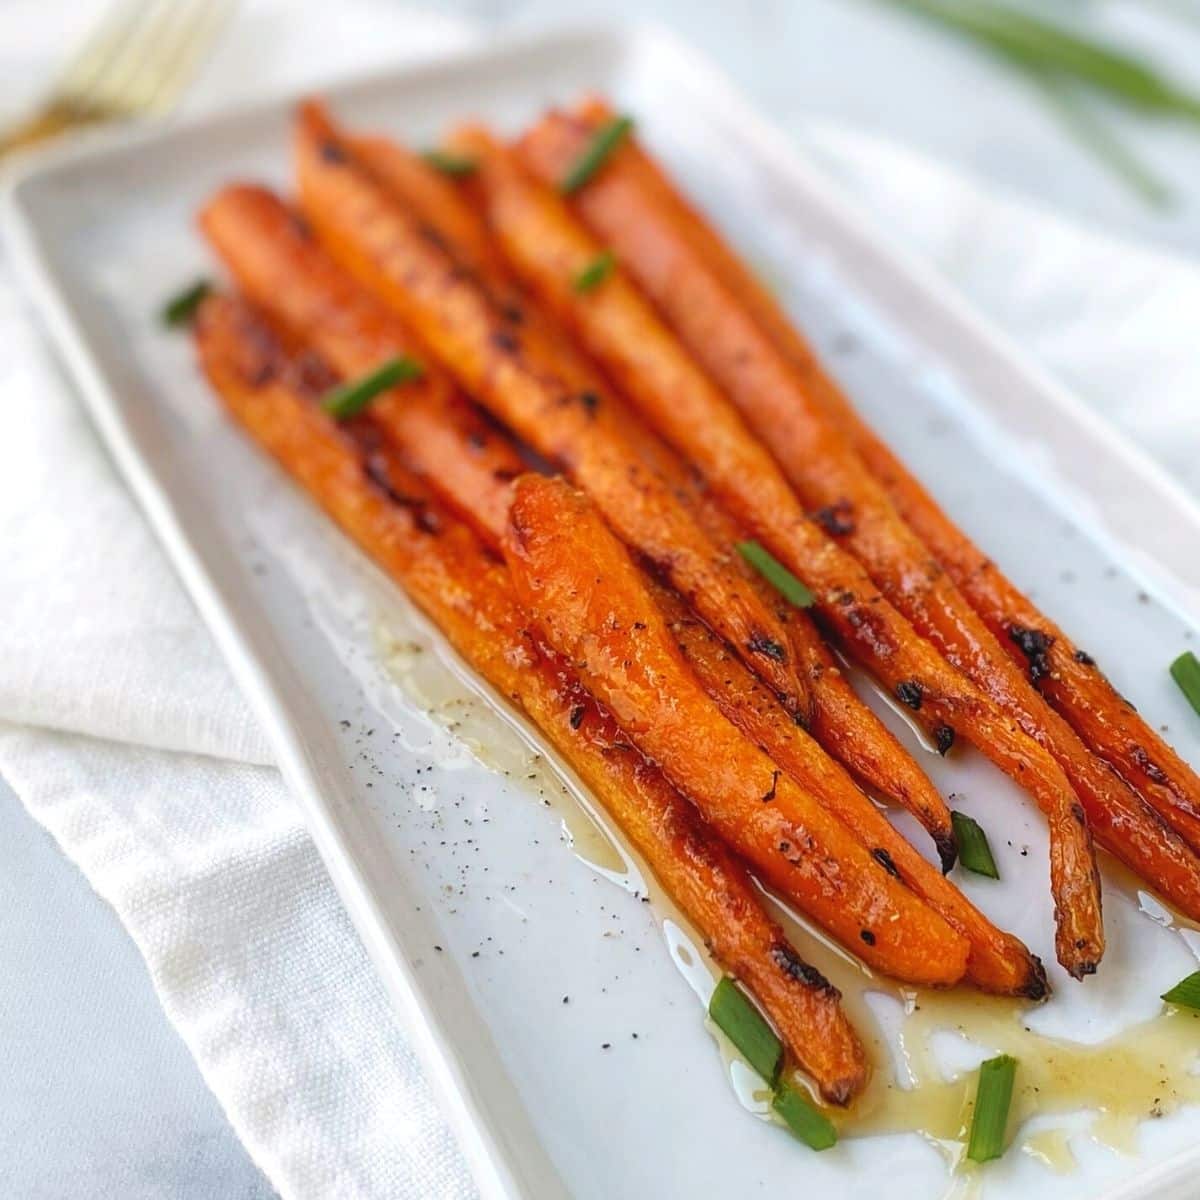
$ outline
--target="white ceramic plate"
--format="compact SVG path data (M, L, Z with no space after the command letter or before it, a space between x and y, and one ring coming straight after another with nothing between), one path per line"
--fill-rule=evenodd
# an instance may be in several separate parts
M287 104L276 104L166 132L127 134L44 160L9 189L5 229L25 280L95 419L270 734L326 863L444 1098L486 1194L510 1197L729 1197L771 1192L904 1200L944 1195L948 1179L939 1153L913 1135L848 1142L818 1157L740 1109L696 998L707 976L676 969L690 953L656 907L638 903L635 867L620 887L565 844L561 804L536 804L524 760L479 702L446 704L455 688L435 686L441 721L425 718L412 692L446 673L410 642L442 651L407 605L229 426L194 371L186 339L163 333L154 317L162 298L212 263L191 226L197 204L231 176L286 182ZM1115 681L1193 762L1200 761L1200 725L1167 678L1166 664L1192 639L1200 574L1200 516L1178 490L968 312L926 273L888 248L707 63L659 31L546 36L346 85L331 95L346 120L387 127L420 144L453 118L478 112L511 127L547 103L598 86L638 116L641 132L772 279L866 412L983 545L1107 666ZM1100 978L1078 987L1054 972L1057 998L1034 1018L1045 1030L1093 1041L1155 1013L1158 993L1196 965L1183 938L1151 922L1128 897L1109 892L1110 949ZM1029 804L975 754L959 751L947 762L925 759L938 784L987 822L1006 883L967 882L975 900L1052 960L1043 832ZM1133 1153L1121 1156L1077 1135L1078 1171L1059 1176L1017 1152L985 1173L985 1197L1192 1197L1200 1110L1146 1123ZM508 754L509 778L478 765L443 728L464 715L495 757Z

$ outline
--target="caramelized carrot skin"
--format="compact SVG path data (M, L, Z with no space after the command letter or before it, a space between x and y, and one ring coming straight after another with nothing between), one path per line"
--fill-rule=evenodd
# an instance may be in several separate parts
M625 393L662 420L719 427L723 418L734 426L723 442L726 452L746 448L741 457L719 464L700 462L700 469L715 477L728 475L757 490L750 508L755 512L794 513L802 520L791 492L773 463L719 397L707 395L708 406L695 413L683 402L688 392L711 393L711 385L677 349L643 301L618 270L594 291L581 295L573 282L602 249L569 215L559 199L524 173L512 153L480 126L464 126L451 137L452 147L477 162L471 188L515 272L600 362ZM844 759L877 790L908 808L931 831L947 870L956 857L949 814L942 799L897 741L855 696L807 617L780 606L774 590L760 583L755 587L789 628L794 656L806 673L814 701L810 724L832 753ZM692 486L677 464L659 455L655 464L679 496L686 496L689 507L715 544L732 546L743 534Z
M1044 655L1034 681L1086 745L1113 766L1132 792L1114 785L1100 764L1074 758L1078 790L1096 839L1194 920L1200 917L1200 861L1190 852L1200 848L1200 779L1114 689L1089 655L1082 652L958 529L923 486L862 420L782 309L717 232L674 186L660 167L632 141L623 147L621 169L672 218L675 226L803 378L811 394L842 429L899 512L1009 653L1024 666L1034 667L1020 646ZM579 107L578 117L592 127L612 118L611 108L594 98ZM1061 745L1070 744L1060 725L1054 734Z
M570 472L594 496L614 528L667 575L794 712L805 716L811 707L807 690L789 661L786 641L777 621L683 511L658 476L647 468L622 432L622 407L599 380L584 390L540 329L514 321L445 251L439 234L431 238L423 224L356 167L332 126L318 109L306 106L297 127L296 154L301 196L306 212L331 252L409 322L435 356L480 402L546 458Z
M613 246L690 351L735 402L757 434L773 449L788 478L688 354L625 280L614 277L583 298L563 287L564 271L594 246L549 192L536 195L477 137L472 148L485 155L484 188L491 178L493 222L509 232L504 242L519 270L567 313L592 351L768 548L813 589L823 616L908 706L960 731L1035 796L1047 817L1051 836L1051 881L1060 922L1057 943L1060 960L1077 977L1094 972L1104 949L1099 876L1087 823L1072 784L1104 783L1065 727L1047 732L1052 716L904 522L836 427L810 398L786 363L703 261L626 175L621 150L577 196L572 207ZM558 178L587 143L589 129L561 117L549 117L521 140L525 159L545 182ZM819 530L796 501L792 486L814 510ZM1069 778L1051 751L1057 751L1077 773Z
M527 475L516 481L504 549L520 600L541 625L551 643L579 669L582 678L647 754L697 803L717 832L770 882L873 967L910 983L949 984L963 977L968 949L965 940L888 872L846 828L729 723L702 690L680 656L659 612L623 548L604 526L589 501L562 481Z
M471 448L472 465L502 483L514 477L523 464L514 463L507 445L444 376L436 370L403 323L333 262L298 216L268 189L249 185L233 185L222 189L201 211L200 226L246 295L283 327L303 335L321 355L347 377L363 376L397 354L419 357L426 371L422 379L376 397L359 425L376 428L390 445L419 444L448 452L452 441L464 440ZM488 491L493 510L479 514L484 521L503 523L508 501L503 488Z
M504 696L524 709L618 821L668 893L695 924L717 959L751 989L777 1026L790 1052L813 1076L827 1101L845 1105L864 1085L869 1071L863 1049L838 1004L838 992L796 954L775 922L766 915L741 867L706 827L694 809L630 743L611 717L581 686L569 667L530 635L504 567L486 555L466 529L445 518L423 492L421 483L389 458L385 477L368 471L356 440L337 429L312 402L329 380L299 373L254 314L236 301L216 297L203 305L195 329L201 362L232 415L431 616L466 660Z
M879 862L891 864L905 882L972 943L966 979L987 991L1039 999L1046 995L1046 981L1040 964L1018 940L998 930L977 911L956 888L913 849L842 771L802 732L780 706L703 623L690 616L681 600L667 589L654 585L651 589L686 659L725 716L766 751L824 806L840 818L866 843ZM402 447L416 470L426 477L442 498L463 512L500 510L486 498L497 485L488 473L475 469L469 450L462 445L415 444ZM504 532L504 522L486 528L486 539L498 548Z
M1077 647L1060 627L1050 620L956 527L917 480L844 402L835 412L868 465L885 486L899 510L929 546L1017 664L1026 670L1040 691L1072 725L1084 742L1105 758L1130 787L1137 791L1193 849L1200 849L1200 778L1114 688L1091 656Z
M667 590L656 586L652 592L680 651L724 716L847 826L856 832L879 862L895 874L971 943L965 979L988 992L1042 999L1048 992L1042 963L1016 938L996 928L959 890L913 848L842 770L785 715L766 690L731 656L726 647Z
M351 136L346 139L354 158L387 190L408 205L426 225L434 229L445 245L452 246L456 260L490 280L505 281L506 267L460 187L401 144L384 136Z

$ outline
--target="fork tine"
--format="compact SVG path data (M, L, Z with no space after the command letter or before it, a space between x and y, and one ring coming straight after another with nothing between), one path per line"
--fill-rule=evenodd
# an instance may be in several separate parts
M91 110L105 114L128 115L138 108L139 82L147 63L153 63L167 39L179 13L190 7L188 2L177 4L170 0L141 0L136 18L128 28L125 38L109 57L104 70L93 80L86 97Z
M207 55L226 27L237 6L238 0L200 0L193 19L182 36L176 39L171 51L165 58L156 80L148 87L144 103L147 111L157 113L166 112L172 107L185 87L191 82Z
M123 0L118 5L113 6L88 36L60 73L51 90L54 100L76 107L85 108L85 99L97 79L105 72L128 38L139 16L142 5L138 0Z

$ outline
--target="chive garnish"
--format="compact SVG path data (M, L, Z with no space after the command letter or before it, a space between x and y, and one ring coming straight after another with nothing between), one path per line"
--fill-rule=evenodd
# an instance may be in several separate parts
M1192 651L1186 651L1173 661L1170 667L1170 674L1195 711L1200 715L1200 661Z
M363 411L378 394L392 387L420 379L424 373L424 369L419 362L407 356L401 356L388 361L364 377L333 389L320 401L323 409L339 421L348 419Z
M815 597L808 588L756 541L737 542L736 547L743 558L783 595L788 601L797 607L806 608L811 607L815 602Z
M782 1043L757 1009L730 977L725 976L718 983L710 999L709 1014L714 1023L722 1030L751 1066L769 1084L774 1085L782 1061L783 1051Z
M478 163L476 159L440 149L432 148L423 152L422 156L425 162L439 171L454 178L460 178L470 175L477 169Z
M981 1064L967 1154L968 1159L980 1163L1000 1157L1006 1148L1006 1133L1017 1064L1017 1060L1010 1055L1000 1055Z
M599 129L563 178L559 189L565 194L571 194L588 182L599 170L632 129L633 121L627 116L620 116L612 119Z
M951 817L953 830L959 853L959 862L966 869L974 873L999 880L999 873L986 834L981 826L971 817L964 813L951 810Z
M816 1151L828 1150L838 1142L836 1126L800 1092L784 1083L775 1093L772 1102L773 1109L783 1120L794 1136Z
M576 292L582 293L591 291L607 278L613 270L616 264L616 259L613 251L605 249L594 258L574 277L573 288Z
M160 315L162 322L168 327L175 327L189 322L202 302L211 293L212 285L207 279L201 279L196 281L168 301L161 310Z
M1162 995L1162 999L1168 1003L1183 1007L1200 1010L1200 970L1184 979Z

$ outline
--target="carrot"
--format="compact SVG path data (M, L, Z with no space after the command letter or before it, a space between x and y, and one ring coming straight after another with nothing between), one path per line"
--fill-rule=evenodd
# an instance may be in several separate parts
M491 217L516 268L560 310L591 352L682 454L692 460L742 521L815 592L823 617L884 677L900 700L955 727L955 716L973 742L1034 795L1048 818L1052 842L1052 884L1060 917L1058 956L1074 975L1093 973L1103 951L1099 874L1077 789L1093 800L1115 785L1035 694L912 532L831 422L811 403L781 358L673 226L623 173L620 151L572 206L607 240L672 323L686 350L629 281L616 274L583 296L562 283L596 245L549 190L536 191L498 151L488 156L482 183L492 196ZM544 180L558 179L587 140L587 127L550 117L523 140L525 156ZM888 625L888 644L903 642L923 675L895 674L896 654L881 654L879 628ZM846 595L858 593L875 605L869 624L847 630ZM705 364L789 473L784 474L735 409L690 357L689 351ZM1039 759L1039 778L1032 781L1024 762L1033 753ZM943 692L940 702L927 703L926 681ZM1009 749L996 746L996 725L1005 726ZM817 510L810 522L791 488ZM480 138L472 139L473 153L486 153Z
M757 592L789 629L789 642L812 696L809 726L823 746L856 774L868 787L910 811L933 835L945 870L952 866L956 855L948 809L936 790L897 739L853 691L808 617L779 604L771 589L736 561L732 564L751 580ZM511 293L512 281L508 266L494 250L483 222L464 198L464 191L477 192L473 177L465 186L448 183L413 153L384 137L348 137L355 157L385 187L435 227L455 258L478 273L490 290ZM677 491L690 490L690 509L702 528L717 545L730 545L742 535L727 518L715 516L715 507L687 487L687 474L677 460L644 443L641 448L651 454L655 467ZM525 320L537 320L537 311L532 305L523 304ZM423 457L437 461L436 448Z
M959 530L920 483L861 419L777 302L646 153L630 141L623 149L620 169L658 205L804 381L810 393L848 437L901 516L924 543L1009 654L1029 670L1031 680L1072 726L1079 740L1113 767L1127 786L1123 789L1100 765L1082 760L1077 742L1061 724L1041 713L1063 757L1073 762L1075 782L1097 841L1194 919L1200 919L1200 860L1187 851L1200 849L1200 779L1115 689L1089 654L1080 650ZM593 100L580 107L579 117L593 127L613 115L602 101ZM1164 821L1177 836L1166 835Z
M956 854L948 808L927 778L883 723L857 698L808 618L781 602L777 594L737 558L731 564L750 580L755 590L788 629L789 642L812 696L809 724L823 745L876 791L911 811L933 835L945 871L953 865ZM513 286L507 267L490 248L487 228L461 197L462 192L439 177L430 182L430 169L417 157L384 139L348 139L366 169L427 221L438 222L447 211L454 219L440 223L438 232L455 258L477 272L490 291L500 292ZM742 534L693 487L693 479L678 460L650 435L639 439L635 422L628 421L624 430L698 521L702 530L718 545L731 546ZM442 480L452 459L443 445L415 442L430 478ZM497 490L480 469L469 483L480 497L486 489ZM538 321L539 313L534 305L523 303L524 321ZM570 347L561 344L558 351L570 355Z
M843 1105L863 1087L869 1070L862 1047L839 1005L837 990L800 958L762 906L745 872L661 772L635 750L610 714L583 689L567 664L528 635L526 616L515 602L510 576L467 531L440 511L415 479L389 457L384 481L371 472L352 433L339 429L315 406L312 371L289 359L270 331L246 305L220 296L204 302L195 329L201 363L233 416L430 615L466 661L534 721L625 831L663 887L694 924L722 967L744 981L776 1026L792 1057L812 1075L826 1101Z
M358 423L377 427L392 444L426 444L435 452L447 446L447 438L466 440L478 469L492 472L498 481L513 478L518 469L490 426L433 366L401 321L331 260L305 225L275 194L264 188L238 184L224 188L201 210L200 228L228 266L243 291L282 326L310 337L315 348L346 377L363 376L391 357L408 353L423 360L424 378L378 396ZM493 498L496 521L503 522L508 499L497 491Z
M318 108L304 106L297 128L296 155L302 204L330 252L406 319L441 364L480 402L550 462L566 470L595 497L613 527L659 569L736 648L744 660L800 719L807 719L811 706L807 690L793 667L781 625L729 563L728 553L712 546L654 471L649 470L623 432L622 406L597 377L584 389L538 328L515 322L445 251L439 234L430 239L421 222L354 163L346 146Z
M407 148L385 136L363 136L347 135L346 142L355 161L371 173L377 182L408 205L421 221L435 230L442 241L452 247L456 261L492 280L505 280L506 267L460 187Z
M944 873L953 868L957 854L949 810L939 793L909 753L870 708L858 697L807 612L796 608L739 557L737 565L765 604L769 605L786 628L795 661L807 680L813 699L813 716L806 727L820 745L874 792L910 812L933 837ZM642 448L715 545L733 545L749 536L682 462L657 440L647 441ZM938 744L942 754L950 747L945 739Z
M825 807L855 832L885 869L891 870L971 944L965 979L986 991L1041 999L1048 992L1042 965L1017 938L998 929L948 880L912 847L852 781L845 771L821 752L820 748L789 720L770 695L703 624L694 618L674 594L656 584L651 590L681 653L722 714Z
M518 596L555 648L577 668L583 681L677 786L691 796L718 834L777 888L845 945L881 972L915 983L950 985L964 976L968 950L966 940L886 869L847 828L730 723L702 690L682 659L660 613L624 549L604 526L590 501L561 481L525 474L516 481L504 547Z
M726 718L774 758L802 788L807 786L816 800L850 827L881 864L892 870L971 943L965 979L989 992L1041 999L1047 990L1043 967L1016 938L997 929L947 880L916 851L831 759L805 734L707 626L690 615L681 600L664 586L651 584L651 590L685 658ZM499 548L506 522L496 525L484 514L501 512L501 504L488 497L503 486L489 472L478 468L467 446L416 444L399 447L436 493L460 512L476 516L485 540Z

